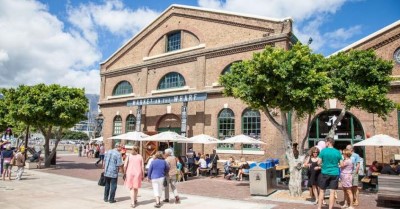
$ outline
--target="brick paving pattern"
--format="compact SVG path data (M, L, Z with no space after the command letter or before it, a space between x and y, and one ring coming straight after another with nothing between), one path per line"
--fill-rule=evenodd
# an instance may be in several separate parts
M228 199L240 200L259 203L273 204L278 205L273 208L294 208L298 209L313 208L317 207L308 202L306 203L290 203L287 201L274 201L270 200L266 197L254 196L250 195L249 184L247 181L239 182L241 181L230 181L223 179L221 175L216 178L204 177L189 177L189 180L178 184L178 189L181 194L189 194L210 197ZM57 166L51 168L39 170L42 172L50 173L96 181L97 181L102 169L94 164L98 160L94 158L79 157L72 155L61 155L57 157ZM376 206L376 194L361 191L360 196L360 204L357 208L363 209L382 208ZM141 188L151 188L150 183L144 182ZM342 191L338 190L338 200L341 201L343 196ZM335 208L339 209L341 205L335 204ZM122 179L119 179L119 184L123 184ZM279 188L283 190L288 188Z

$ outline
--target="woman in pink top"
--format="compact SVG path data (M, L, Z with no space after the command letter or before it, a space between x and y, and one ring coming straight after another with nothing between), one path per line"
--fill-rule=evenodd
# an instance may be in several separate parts
M340 166L341 170L340 175L341 182L343 189L344 193L345 201L349 205L343 205L342 208L343 208L353 209L353 202L352 185L352 180L353 164L350 158L352 154L351 150L346 149L344 150L343 151L343 155L344 159L341 163Z
M143 179L144 179L144 164L142 156L138 153L139 148L137 146L133 146L131 154L127 156L125 162L124 161L125 180L124 184L130 191L131 203L131 207L134 207L133 208L137 206L137 199L138 189L141 188L141 184Z

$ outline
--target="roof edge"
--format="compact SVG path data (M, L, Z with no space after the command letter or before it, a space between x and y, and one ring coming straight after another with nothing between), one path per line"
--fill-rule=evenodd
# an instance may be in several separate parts
M400 20L397 20L391 24L373 33L355 42L337 51L328 56L329 57L333 55L337 54L340 52L348 51L349 50L367 41L372 38L385 32L395 27L400 25Z

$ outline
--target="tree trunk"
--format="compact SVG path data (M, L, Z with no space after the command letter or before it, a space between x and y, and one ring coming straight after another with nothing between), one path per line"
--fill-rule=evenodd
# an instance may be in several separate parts
M25 159L27 159L27 151L28 145L29 131L29 127L31 126L27 125L25 138L24 147L25 145L25 150L26 150L24 154L25 155Z
M308 138L310 129L311 127L311 119L312 115L310 113L307 121L307 125L306 134L304 138L303 138L301 143L300 146L300 155L303 155L304 154L304 150L305 144Z
M46 149L48 154L45 157L45 162L44 164L46 168L50 167L51 165L51 161L56 153L57 147L61 139L62 128L59 128L55 135L56 136L56 140L54 146L51 151L51 153L49 149L50 147L50 135L49 133L49 137L46 141L46 145L45 143Z
M330 137L334 139L335 131L338 124L343 118L346 112L347 108L345 106L341 111L341 112L335 121L330 130L328 134L328 137Z
M289 184L289 191L290 195L295 197L300 196L301 196L302 192L302 166L304 158L304 155L300 155L297 160L294 158L293 151L291 150L286 151L288 158L290 175ZM290 152L292 153L287 153Z

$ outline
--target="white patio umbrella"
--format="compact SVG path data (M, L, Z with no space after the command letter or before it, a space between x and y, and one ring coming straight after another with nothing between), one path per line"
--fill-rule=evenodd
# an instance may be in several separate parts
M221 140L221 143L225 143L234 144L238 143L241 144L241 155L243 155L243 144L265 144L265 143L259 140L253 138L249 136L241 134L224 140Z
M210 144L223 143L223 141L208 135L204 134L199 134L201 135L198 135L188 138L188 140L182 141L178 143L187 143L204 144Z
M122 140L139 141L143 141L144 138L148 137L148 135L142 132L132 131L134 132L129 132L119 135L108 138L109 139L118 139Z
M400 145L400 140L397 139L387 135L381 134L377 134L379 135L375 135L367 139L360 142L354 144L353 146L372 146L379 147L381 148L382 160L382 164L383 162L383 148L384 146L389 147L397 146L398 148Z
M188 140L188 138L180 135L175 132L169 131L165 131L167 132L163 132L144 138L143 137L143 141L148 141L165 142L179 142Z
M180 143L189 143L198 144L202 144L202 153L204 153L204 145L207 144L213 144L222 143L222 140L220 140L211 136L205 134L201 134L199 135L198 135L191 137L187 140L179 142Z

